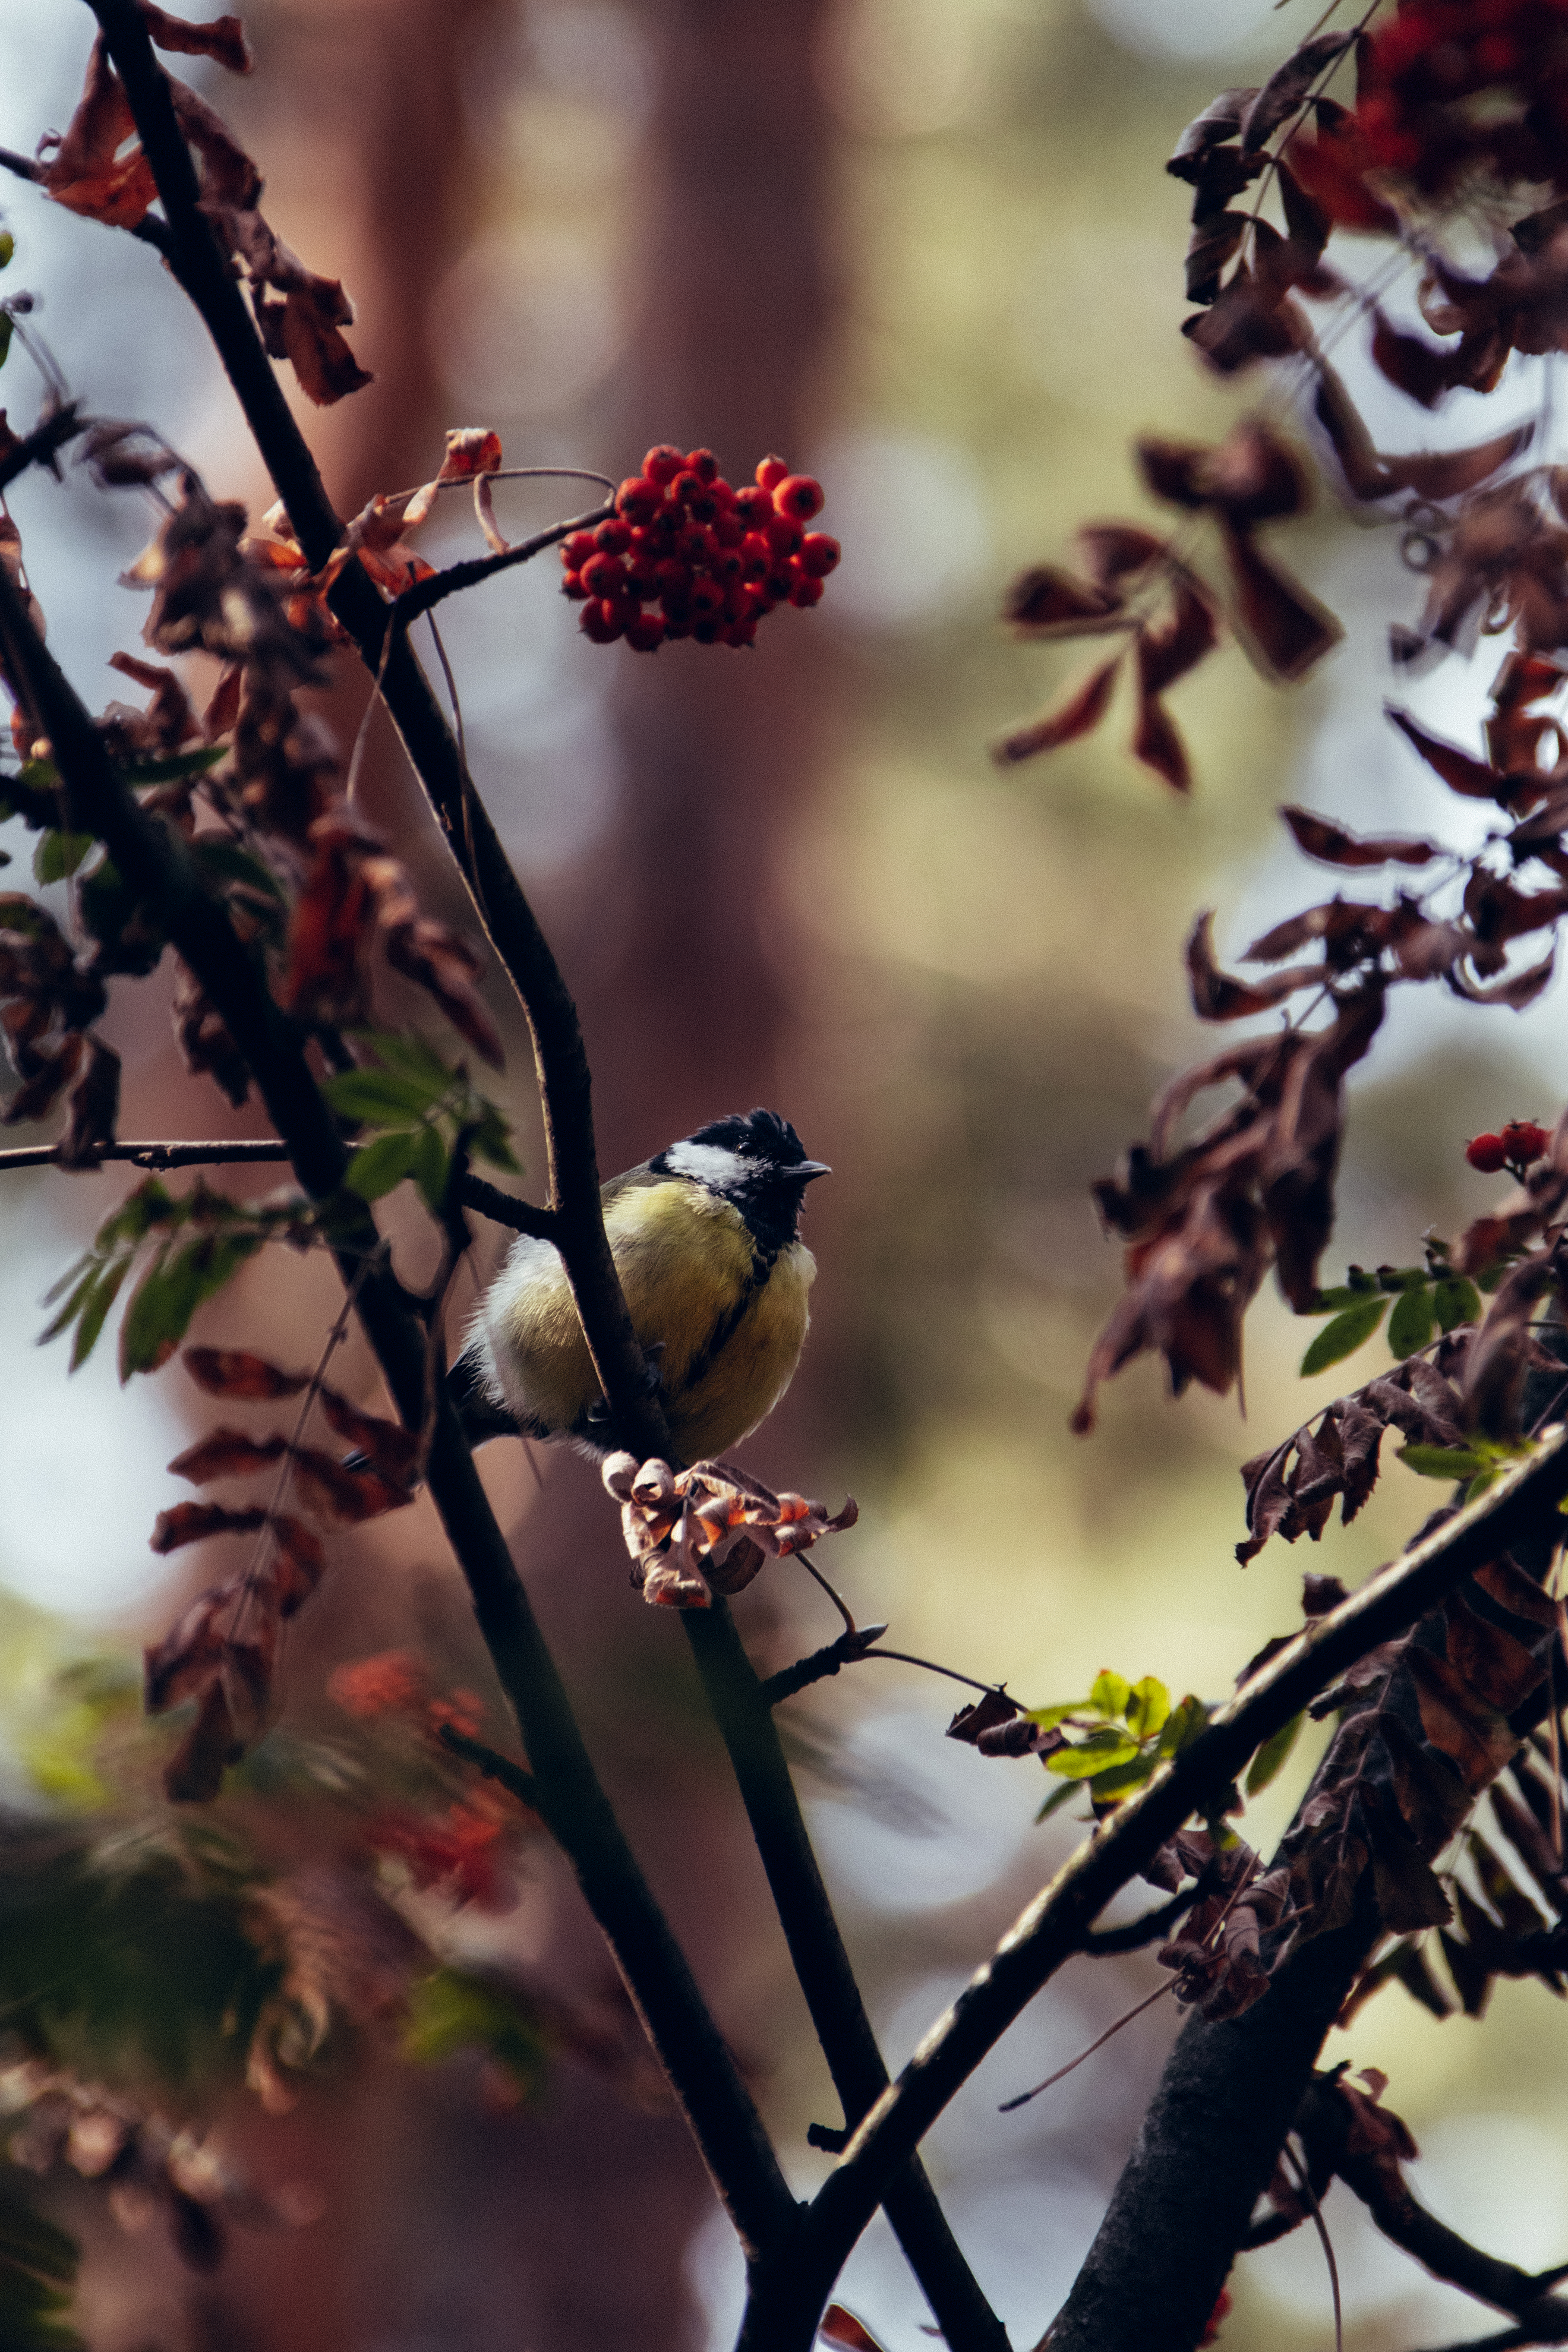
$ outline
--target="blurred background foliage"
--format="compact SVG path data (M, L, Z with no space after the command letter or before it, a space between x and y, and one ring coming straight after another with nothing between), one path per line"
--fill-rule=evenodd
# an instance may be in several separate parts
M583 643L546 563L469 598L447 627L475 770L584 1004L605 1168L626 1165L720 1110L775 1102L837 1172L811 1200L817 1325L791 1399L746 1451L762 1475L863 1507L827 1568L893 1642L1043 1703L1084 1690L1101 1665L1218 1697L1263 1639L1295 1623L1300 1559L1276 1545L1242 1573L1240 1462L1372 1367L1297 1381L1305 1328L1270 1293L1252 1313L1246 1402L1165 1401L1147 1360L1110 1388L1093 1439L1067 1434L1083 1356L1119 1286L1085 1190L1142 1127L1148 1096L1203 1048L1179 965L1193 912L1213 905L1224 953L1319 891L1273 816L1289 797L1371 830L1421 823L1434 785L1381 721L1384 625L1416 597L1389 543L1319 504L1280 551L1350 625L1349 642L1303 689L1271 691L1233 649L1174 698L1199 782L1182 803L1125 756L1121 719L1046 763L998 772L986 746L1076 673L1079 653L1013 645L995 618L1004 583L1091 517L1152 515L1127 454L1139 429L1210 439L1260 398L1290 421L1289 386L1214 382L1177 334L1186 193L1159 168L1184 121L1310 27L1243 0L782 0L762 12L710 0L260 0L253 81L208 89L263 163L279 229L354 294L372 390L309 423L339 509L428 476L447 425L496 426L511 461L632 467L649 441L710 442L737 480L771 446L821 476L846 559L817 614L783 616L744 658L682 645L651 661ZM223 2130L262 2183L309 2182L294 2235L236 2232L226 2263L195 2275L150 2235L127 2239L79 2183L45 2200L88 2249L77 2319L97 2352L610 2346L721 2352L738 2311L738 2262L679 2126L567 2051L523 2105L486 2103L469 2061L410 2073L389 2045L324 2074L284 2119L215 2085ZM33 1353L37 1298L124 1186L106 1174L6 1178L0 1385L9 1476L1 1533L9 1801L92 1824L101 1797L60 1670L158 1636L196 1580L154 1575L142 1545L197 1402L177 1370L117 1394L109 1364ZM484 1465L617 1801L805 2186L818 2175L805 2126L837 2119L728 1781L668 1620L634 1605L607 1509L584 1465L495 1447ZM785 1727L890 2061L896 2066L1074 1835L1030 1826L1043 1776L941 1740L955 1687L900 1666L866 1665L791 1704ZM1069 1969L957 2100L927 2148L962 2236L1021 2347L1041 2333L1088 2244L1177 2020L1162 2002L1041 2101L1005 2118L996 2102L1065 2060L1158 1980L1149 1957ZM1532 2267L1563 2257L1568 2044L1542 1987L1502 1985L1481 2029L1382 1994L1328 2054L1383 2067L1423 2147L1422 2194L1489 2249ZM1411 1259L1425 1228L1450 1234L1495 1189L1462 1162L1468 1135L1560 1106L1559 997L1524 1015L1396 1004L1356 1089L1330 1268ZM5 207L52 348L95 410L153 416L226 494L269 500L202 336L148 255L14 191ZM494 1688L425 1506L353 1538L296 1633L284 1733L320 1733L331 1666L401 1642L449 1682ZM145 514L70 479L13 499L55 646L90 702L142 616L112 582L145 537ZM531 1848L513 1912L458 1923L464 1950L610 2001L609 1968L558 1864ZM1465 2333L1471 2307L1380 2244L1338 2187L1329 2200L1353 2352ZM88 37L68 0L0 0L0 140L25 152L68 114ZM109 1031L126 1057L126 1133L257 1132L182 1078L158 982L117 992ZM1307 2232L1241 2264L1226 2345L1291 2352L1325 2340L1330 2303L1319 2250ZM289 1258L247 1271L195 1334L307 1361L332 1309L327 1276ZM373 727L366 786L438 913L459 904L389 735ZM857 2252L842 2293L895 2352L916 2352L924 2310L880 2224ZM1353 1580L1403 1543L1431 1496L1395 1469L1352 1531L1331 1530L1310 1562ZM778 1568L739 1604L747 1636L770 1665L827 1636L826 1603ZM1472 730L1491 648L1418 690L1429 723ZM1282 1826L1311 1760L1306 1741L1246 1832L1263 1843ZM506 1101L538 1170L528 1059L513 1021ZM1390 446L1474 427L1384 412ZM346 667L325 708L347 740L364 696ZM260 1791L287 1862L290 1801L286 1771ZM543 488L515 490L512 521L550 512ZM15 354L3 390L26 415L26 362Z

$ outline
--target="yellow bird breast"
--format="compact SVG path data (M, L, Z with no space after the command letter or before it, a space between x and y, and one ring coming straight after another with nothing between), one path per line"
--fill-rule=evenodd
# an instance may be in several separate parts
M673 1449L686 1462L720 1455L750 1433L779 1401L795 1370L808 1327L808 1293L816 1264L804 1243L790 1244L759 1276L750 1231L734 1205L683 1180L627 1186L605 1202L605 1228L637 1338L645 1349L663 1343L658 1370ZM559 1254L551 1244L524 1235L516 1244L484 1303L482 1323L499 1391L510 1412L544 1433L584 1433L587 1411L601 1396Z

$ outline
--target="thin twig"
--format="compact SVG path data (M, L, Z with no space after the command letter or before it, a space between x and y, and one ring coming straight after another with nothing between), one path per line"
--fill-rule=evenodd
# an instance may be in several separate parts
M834 1641L763 1680L759 1686L763 1702L771 1708L818 1680L833 1676L865 1654L865 1646L888 1629L879 1623L838 1635Z
M1119 2016L1108 2028L1076 2056L1032 2088L999 2104L997 2113L1009 2113L1023 2106L1072 2072L1105 2044L1127 2024L1176 1988L1180 1979L1173 1976L1154 1989L1152 1992Z
M449 1723L439 1726L437 1737L450 1751L478 1767L483 1775L503 1785L532 1811L540 1811L538 1784L532 1773L487 1745L464 1733Z
M1283 2159L1294 2176L1300 2192L1306 2200L1325 2255L1331 2285L1334 2330L1335 2352L1343 2352L1343 2333L1341 2287L1335 2255L1318 2198L1311 2185L1307 2169L1300 2161L1287 2140L1281 2150Z
M77 403L70 402L54 411L0 459L0 494L35 464L51 460L57 450L85 429L86 420L79 418Z
M170 256L172 242L166 225L149 212L138 224L117 223L112 226L127 229L128 233L166 258ZM35 160L0 146L0 167L36 185L41 185L46 178L46 167ZM91 219L91 214L78 216Z
M1004 1686L983 1681L915 1654L878 1648L865 1650L860 1654L868 1658L884 1659L910 1664L959 1682L967 1686L993 1696L1005 1696Z
M615 514L614 496L594 509L553 524L498 553L460 562L426 577L402 592L392 608L396 624L405 630L416 617L453 593L468 590L535 557L579 530L589 528Z

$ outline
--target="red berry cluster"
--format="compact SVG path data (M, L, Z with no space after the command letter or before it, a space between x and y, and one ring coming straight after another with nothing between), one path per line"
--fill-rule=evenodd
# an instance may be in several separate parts
M647 452L640 474L623 481L616 496L616 514L591 530L575 531L563 544L563 593L583 604L581 629L596 645L623 637L635 650L651 652L665 641L686 637L738 647L752 645L759 619L785 603L803 609L816 604L842 552L835 538L804 528L822 509L825 494L813 477L791 473L783 459L770 455L757 467L755 485L735 488L721 477L713 453L660 446Z
M1395 16L1363 39L1358 60L1357 128L1368 142L1372 163L1405 173L1431 194L1444 190L1479 165L1505 182L1568 184L1563 135L1568 121L1568 57L1563 0L1405 0Z
M1518 1173L1544 1155L1551 1139L1547 1131L1532 1121L1511 1121L1499 1132L1478 1135L1468 1144L1465 1154L1469 1164L1482 1173L1495 1173L1508 1168Z

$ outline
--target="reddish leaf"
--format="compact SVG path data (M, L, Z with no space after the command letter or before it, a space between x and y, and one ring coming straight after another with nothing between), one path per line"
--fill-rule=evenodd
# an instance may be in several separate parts
M1273 133L1304 102L1316 85L1351 46L1355 37L1352 30L1321 33L1306 41L1277 68L1250 101L1241 123L1241 144L1244 152L1260 148Z
M268 1401L297 1395L309 1384L308 1373L288 1373L263 1358L247 1351L188 1346L181 1355L187 1372L204 1391L213 1395L240 1401Z
M1360 836L1320 815L1297 806L1285 805L1279 811L1304 853L1323 862L1345 867L1367 867L1391 863L1420 866L1441 854L1436 844L1411 835Z
M818 2333L819 2340L847 2352L882 2352L882 2348L859 2320L840 2305L829 2305L821 2323Z
M207 1689L195 1723L163 1770L164 1792L172 1802L210 1802L219 1792L224 1769L243 1755L244 1744L236 1732L226 1696L220 1684L216 1679Z
M1463 796L1489 800L1506 807L1510 795L1510 779L1458 747L1426 732L1405 711L1385 704L1385 714L1445 783Z
M100 1166L105 1147L114 1141L120 1096L121 1063L119 1055L94 1035L85 1038L86 1058L78 1068L68 1099L68 1126L57 1148L57 1164L72 1169L91 1169Z
M1173 582L1173 613L1165 623L1141 631L1137 643L1141 690L1146 695L1161 694L1198 664L1215 645L1217 638L1212 608L1206 597L1188 575L1180 575Z
M1447 1657L1468 1687L1473 1690L1490 1706L1509 1715L1538 1686L1545 1673L1545 1664L1510 1634L1479 1616L1459 1598L1451 1597L1447 1605Z
M216 1534L252 1532L265 1524L266 1512L256 1507L235 1510L216 1504L185 1502L158 1514L150 1545L155 1552L165 1555L190 1543Z
M1477 985L1457 971L1452 977L1452 986L1469 1002L1521 1011L1531 1004L1545 990L1554 975L1555 947L1542 961L1489 986Z
M1174 791L1185 794L1192 784L1190 766L1181 735L1157 696L1147 690L1143 681L1141 645L1138 719L1131 748L1135 757L1160 775Z
M1321 131L1316 139L1299 132L1289 144L1289 164L1305 194L1321 215L1336 226L1353 231L1398 235L1401 227L1397 215L1373 192L1363 177L1364 150L1360 142L1338 140Z
M1300 512L1306 500L1300 468L1289 448L1268 427L1246 419L1216 447L1147 436L1137 441L1136 453L1147 484L1156 497L1190 509L1208 509L1239 528Z
M1227 1021L1260 1013L1304 987L1322 982L1322 966L1301 966L1278 971L1255 983L1245 982L1223 972L1215 961L1212 936L1213 912L1200 914L1186 941L1185 952L1193 1004L1200 1018L1210 1021Z
M220 1666L225 1643L224 1628L229 1610L229 1599L219 1588L204 1592L184 1612L162 1643L144 1651L145 1706L150 1714L162 1713L195 1695L208 1683Z
M367 1471L350 1471L318 1449L301 1446L291 1450L292 1475L313 1507L329 1517L356 1524L407 1505L413 1499L406 1486L394 1484Z
M132 227L141 222L158 194L152 171L138 141L123 157L118 152L135 136L135 125L124 91L112 69L101 35L94 41L80 100L65 133L44 169L42 184L50 196L66 207L110 226Z
M395 1485L407 1486L419 1454L419 1435L395 1423L365 1413L332 1389L322 1387L319 1397L325 1417L336 1433L366 1456L378 1475Z
M1079 580L1057 567L1037 567L1019 576L1009 587L1004 604L1004 618L1041 635L1099 635L1119 625L1121 598Z
M1413 1641L1404 1653L1415 1683L1423 1727L1429 1741L1456 1765L1466 1786L1474 1792L1481 1791L1509 1760L1518 1743L1504 1717L1475 1694L1446 1659Z
M285 1439L278 1434L258 1442L240 1431L219 1428L181 1454L167 1465L170 1472L200 1486L219 1477L252 1475L277 1462L285 1452Z
M993 755L999 764L1014 763L1057 748L1092 730L1106 711L1122 654L1119 652L1096 670L1061 704L1039 719L1008 736L994 747Z
M1376 366L1388 380L1426 409L1434 408L1468 373L1460 351L1436 346L1421 337L1396 331L1381 309L1374 309L1372 356Z
M154 45L166 52L205 56L240 75L250 72L252 64L241 19L230 15L206 23L192 24L170 16L152 0L137 0L137 6Z
M1222 526L1237 598L1237 624L1264 664L1284 680L1294 681L1306 674L1343 635L1342 627L1337 619L1267 560L1245 533Z
M1141 572L1166 552L1168 543L1149 531L1131 525L1110 523L1081 526L1075 534L1090 577L1097 586L1109 591L1125 579Z
M496 1068L504 1067L504 1050L498 1029L469 982L482 971L482 961L461 936L446 925L423 917L408 924L388 928L385 949L388 962L424 987L437 1002L450 1022L488 1064Z
M313 1532L291 1516L279 1514L269 1522L276 1555L272 1576L282 1618L289 1618L316 1588L325 1566L322 1544Z

